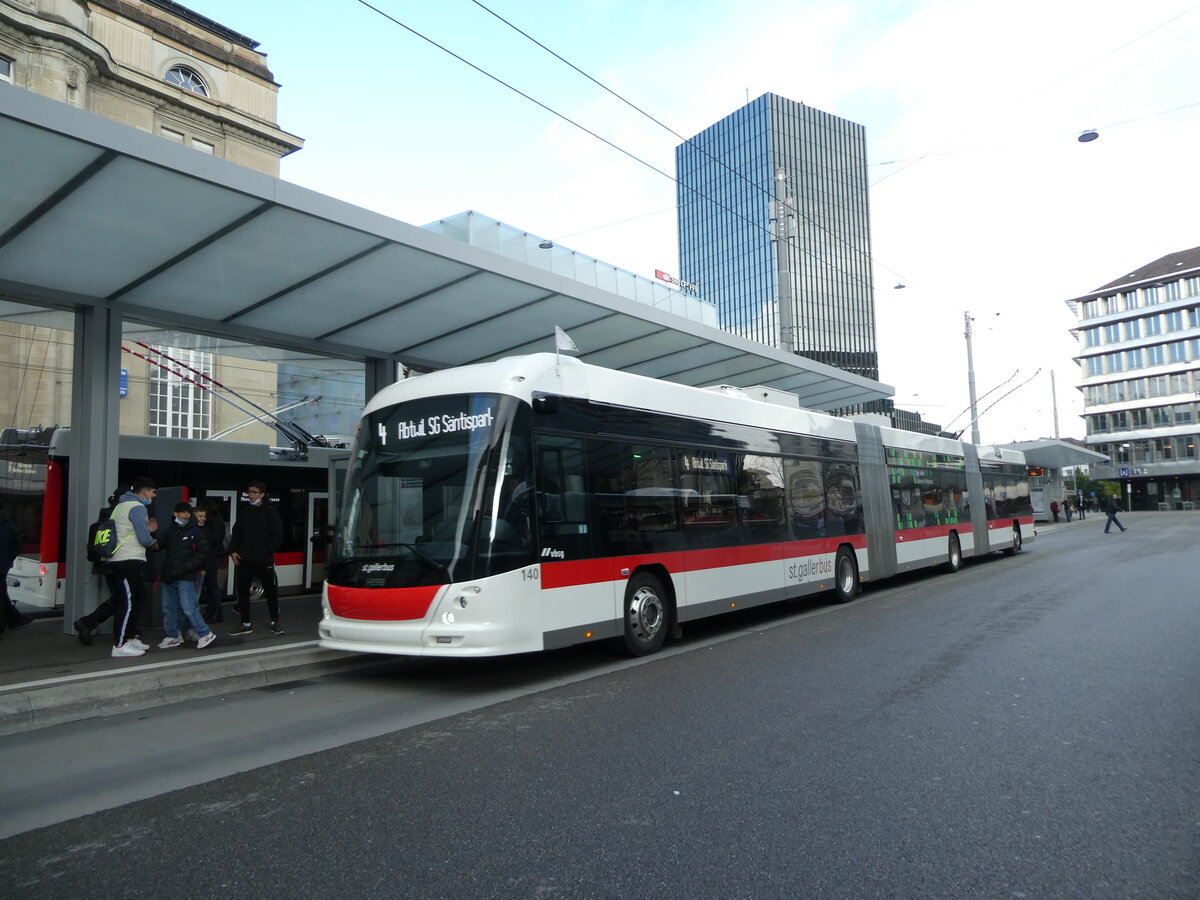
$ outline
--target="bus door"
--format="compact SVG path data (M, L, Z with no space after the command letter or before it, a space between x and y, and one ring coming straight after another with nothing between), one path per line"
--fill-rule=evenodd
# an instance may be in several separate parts
M216 504L222 518L231 530L235 520L239 496L239 492L235 490L211 490L206 493L206 498ZM222 566L226 567L226 572L222 580L225 585L225 594L234 595L234 567L229 564L228 557L223 555Z
M329 497L328 493L311 492L308 496L307 522L309 538L305 552L304 584L307 589L318 590L324 578L329 540Z

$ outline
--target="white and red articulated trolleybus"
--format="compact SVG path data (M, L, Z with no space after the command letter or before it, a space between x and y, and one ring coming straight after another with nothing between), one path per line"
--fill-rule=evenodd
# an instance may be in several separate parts
M697 389L539 354L421 375L386 388L367 404L352 455L326 575L321 643L326 648L411 655L484 656L534 651L610 639L635 656L657 651L676 623L829 590L837 601L850 601L864 583L928 565L957 570L965 558L1000 550L1015 554L1033 533L1029 485L1023 454L844 419L755 399L753 389Z

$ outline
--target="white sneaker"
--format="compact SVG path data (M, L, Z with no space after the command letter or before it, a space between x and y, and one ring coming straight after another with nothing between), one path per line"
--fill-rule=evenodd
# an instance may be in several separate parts
M170 649L180 647L184 642L178 637L167 636L158 644L158 649Z
M198 632L194 629L187 629L183 636L184 640L191 642L198 642L199 638Z
M135 657L144 655L145 651L133 645L132 641L128 641L120 647L112 647L111 656L115 658L130 657Z
M132 638L126 641L126 644L131 645L144 652L150 649L149 645L144 643L138 638Z
M215 632L210 632L206 635L199 638L197 642L197 649L203 649L210 645L216 638Z

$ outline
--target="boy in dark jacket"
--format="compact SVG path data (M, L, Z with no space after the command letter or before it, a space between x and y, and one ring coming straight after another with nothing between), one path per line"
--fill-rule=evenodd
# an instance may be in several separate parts
M173 521L159 540L159 547L165 554L161 573L164 637L158 649L169 649L181 646L183 642L180 636L180 619L181 615L198 636L197 648L202 650L215 640L215 635L204 621L198 609L198 586L206 566L208 546L204 533L191 520L192 508L187 502L175 504Z
M284 634L279 619L277 582L274 566L274 554L283 543L283 527L278 511L267 501L266 485L261 481L250 481L246 491L248 501L239 506L237 516L232 528L229 549L230 560L236 566L235 583L241 626L230 631L230 635L242 635L251 633L253 629L250 617L250 591L253 580L257 577L262 587L268 606L270 629L274 634Z

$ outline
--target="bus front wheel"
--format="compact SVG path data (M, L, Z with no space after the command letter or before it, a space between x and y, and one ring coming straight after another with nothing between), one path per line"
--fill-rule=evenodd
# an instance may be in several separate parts
M646 573L639 573L629 580L625 594L624 608L624 630L622 648L630 656L644 656L658 651L664 644L668 629L669 613L669 604L665 590L658 578Z

